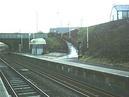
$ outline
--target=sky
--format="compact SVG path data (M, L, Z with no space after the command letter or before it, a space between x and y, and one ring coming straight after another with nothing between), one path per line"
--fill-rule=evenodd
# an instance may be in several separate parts
M45 33L50 31L49 30L50 28L59 27L75 27L84 26L84 27L102 23L110 21L110 15L112 6L116 4L129 4L129 0L0 0L0 33L8 33L19 32L24 33L28 32L32 33L40 31L45 32Z

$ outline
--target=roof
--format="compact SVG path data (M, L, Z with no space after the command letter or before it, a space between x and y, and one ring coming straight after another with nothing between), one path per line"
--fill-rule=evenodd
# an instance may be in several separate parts
M46 44L46 43L45 39L41 38L35 38L37 39L32 39L30 42L30 44Z
M0 45L6 45L2 42L0 42Z
M129 5L116 5L112 7L119 11L127 11L128 10L129 12Z
M8 45L2 42L0 42L0 46L8 46Z

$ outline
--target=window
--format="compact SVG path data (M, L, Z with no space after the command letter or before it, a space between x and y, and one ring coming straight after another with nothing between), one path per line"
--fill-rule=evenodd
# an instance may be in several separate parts
M128 19L129 17L129 10L128 12Z
M128 11L123 11L122 13L122 17L123 19L128 18Z
M118 11L118 19L122 19L122 11Z

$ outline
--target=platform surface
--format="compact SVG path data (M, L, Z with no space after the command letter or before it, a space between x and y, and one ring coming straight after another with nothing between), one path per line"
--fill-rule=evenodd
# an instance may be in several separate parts
M45 57L43 55L39 56L32 55L26 54L16 53L20 55L29 57L39 59L48 61L53 62L59 63L62 64L69 65L77 67L84 69L87 69L100 72L111 74L124 77L128 77L129 79L129 72L127 71L120 70L108 68L99 66L92 66L94 65L80 63L72 62L65 60L60 60L60 57L56 57L58 56L52 58L50 57L49 59L49 56Z

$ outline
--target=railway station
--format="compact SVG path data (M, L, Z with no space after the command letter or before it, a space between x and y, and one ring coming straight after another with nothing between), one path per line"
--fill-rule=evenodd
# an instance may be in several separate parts
M15 34L15 37L11 36L8 36L8 34L1 36L0 49L0 59L1 69L0 67L1 75L1 91L4 91L2 95L5 95L2 97L8 97L12 94L12 97L29 97L33 96L38 97L50 97L54 95L57 96L57 95L61 95L61 97L65 97L66 95L78 97L128 97L129 95L129 89L128 84L129 78L129 74L128 70L125 70L107 67L102 66L83 63L82 63L76 60L78 60L78 54L76 48L74 48L72 44L68 42L65 43L69 46L68 47L69 51L71 51L69 54L56 52L45 54L44 53L44 48L47 44L47 38L45 35L44 38L39 37L35 38L27 38L25 33L25 37L19 37L20 41L15 44L18 44L14 46L9 45L11 44L15 41L16 43L17 39L17 34ZM73 56L70 55L73 49L75 51L74 52ZM30 52L26 54L26 52L29 48ZM9 37L12 41L7 41ZM27 42L27 45L23 43ZM23 48L22 46L24 46L24 50ZM54 89L56 87L55 86L58 88ZM15 52L12 51L15 50ZM68 91L67 93L65 92Z
M109 17L111 21L107 21L106 20L103 14L99 17L99 11L97 8L100 3L96 4L97 14L91 14L94 10L91 9L93 2L91 2L89 8L87 7L89 3L87 1L79 6L79 2L71 1L67 2L67 6L64 2L58 2L54 3L55 1L43 8L45 2L39 2L29 7L33 2L27 4L23 7L25 3L20 6L22 1L21 0L19 4L15 10L15 15L19 16L18 18L12 19L15 16L10 16L12 20L20 20L17 22L13 22L21 26L17 27L14 27L16 30L19 29L19 32L11 33L0 33L0 97L129 97L129 5L125 4L120 5L116 5L110 2L110 7L112 6ZM37 10L29 16L24 15L24 16L20 17L23 8L23 14L26 10L26 14L31 13L33 10L26 9L30 7ZM45 10L49 8L48 7L57 9L55 14L49 10L51 16L47 16L48 12ZM42 31L41 27L47 27L51 25L50 29L48 33ZM104 19L106 21L99 24L96 22L97 24L90 25L93 21L102 20ZM104 3L100 10L106 12L107 9ZM80 21L79 25L74 25L76 21ZM34 6L39 3L42 4L36 8ZM60 26L57 26L57 19L60 23ZM5 32L1 30L4 25L2 23L0 31ZM20 28L23 24L23 31L20 30ZM26 27L31 29L24 31ZM5 28L8 30L11 25ZM29 20L24 20L25 16ZM68 24L64 26L63 22ZM41 24L45 22L45 26ZM21 12L18 15L17 11ZM13 12L9 9L10 13ZM62 5L65 5L63 9ZM81 8L82 5L85 8ZM66 10L67 14L64 14ZM30 19L31 23L28 22ZM64 15L66 17L63 19ZM50 25L48 23L51 21ZM61 3L64 3L60 6ZM10 8L11 10L12 4ZM61 10L62 12L58 12ZM92 19L86 18L88 17ZM22 22L22 18L24 18ZM35 18L33 22L33 18ZM34 25L36 26L34 29ZM71 4L68 3L71 2Z
M49 45L48 44L47 36L44 36L44 34L38 33L39 36L33 38L33 36L28 37L30 36L27 34L18 34L14 33L16 34L4 34L6 35L2 34L0 36L1 43L0 41L0 65L1 65L0 69L1 73L0 72L1 82L0 80L1 87L1 91L4 91L2 95L5 95L2 97L9 97L10 95L13 97L48 97L54 96L55 97L60 95L60 97L68 97L66 96L75 97L128 97L129 95L129 84L128 86L129 78L129 73L127 69L123 70L124 69L119 69L108 67L97 65L90 64L86 63L82 63L78 61L78 50L69 42L65 40L69 51L69 53L63 53L55 52L45 53L45 47ZM71 53L74 52L74 54Z
M107 68L97 66L93 66L86 64L71 62L66 61L62 60L58 60L58 58L52 59L44 58L40 56L40 57L30 55L22 54L23 60L24 58L25 57L29 57L31 61L31 59L36 60L41 62L37 63L40 64L42 62L43 67L47 69L52 69L57 72L70 76L71 78L80 79L82 81L86 82L86 84L94 84L95 87L99 87L100 89L108 91L113 92L118 95L122 95L120 97L124 95L124 97L127 97L128 93L128 88L127 84L129 80L129 72L127 71L118 70ZM53 65L50 64L52 63ZM35 62L34 60L33 62ZM28 60L29 62L29 59Z

